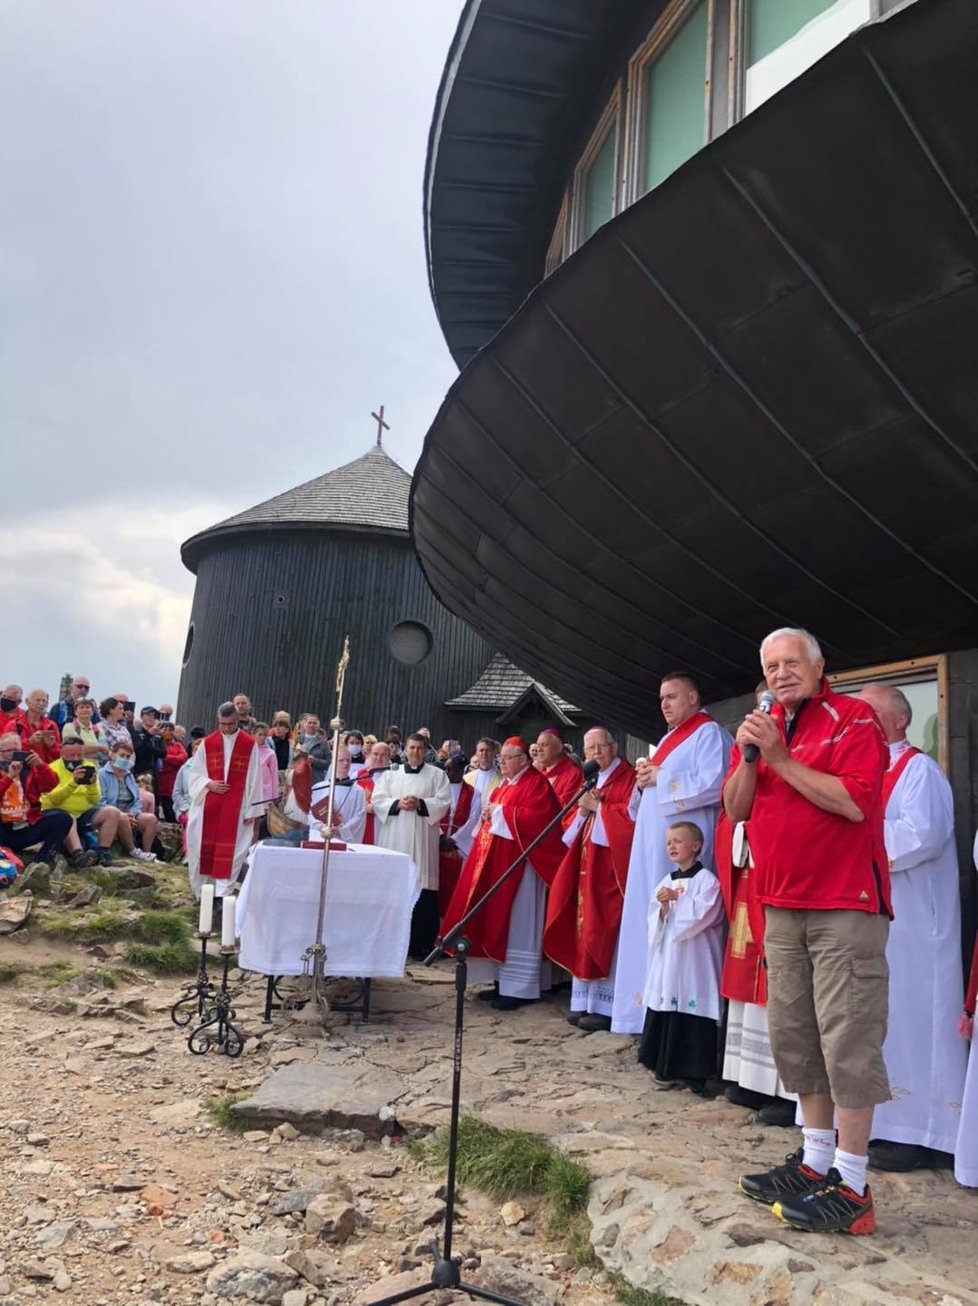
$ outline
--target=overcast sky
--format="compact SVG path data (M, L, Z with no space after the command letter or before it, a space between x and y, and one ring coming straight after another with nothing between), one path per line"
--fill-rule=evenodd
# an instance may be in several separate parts
M198 529L361 455L375 439L369 412L384 402L392 428L384 446L409 471L455 370L438 330L427 288L422 233L422 181L427 134L438 83L463 0L4 0L0 7L0 416L8 512L2 537L5 653L0 678L56 690L63 671L86 673L97 696L122 690L145 703L174 702L194 580L180 562L178 544Z

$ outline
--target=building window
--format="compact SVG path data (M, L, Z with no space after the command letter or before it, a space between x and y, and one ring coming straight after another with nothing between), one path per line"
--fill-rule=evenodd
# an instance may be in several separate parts
M681 25L672 24L666 45L662 46L653 31L650 56L639 57L638 151L639 195L647 192L659 184L705 144L709 93L708 52L709 5L707 0L700 0L697 4L679 11Z
M884 683L898 687L906 696L912 708L912 721L907 733L908 740L938 762L944 771L948 773L947 730L947 659L943 655L931 658L913 659L905 662L886 664L827 676L830 683L837 692L854 694L870 683Z
M388 647L393 657L402 664L411 666L421 664L432 652L433 640L431 632L426 626L418 622L404 621L393 626L387 636Z
M549 276L562 263L565 256L565 244L567 232L567 223L568 207L567 198L565 195L558 217L547 253L545 265L545 276Z
M575 171L573 190L573 248L580 246L615 214L617 207L618 166L618 110L619 92L617 88L604 111Z
M748 113L797 77L857 28L875 18L873 0L742 0L744 7L744 112Z
M192 621L188 627L182 661L183 666L187 665L190 659L193 647L195 635L195 626Z

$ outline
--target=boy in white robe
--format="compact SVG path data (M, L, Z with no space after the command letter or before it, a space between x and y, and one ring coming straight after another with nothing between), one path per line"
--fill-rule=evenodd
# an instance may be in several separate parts
M697 824L681 820L669 826L665 838L667 854L675 869L658 884L649 913L650 955L644 997L646 1016L638 1057L652 1071L659 1087L685 1086L700 1094L706 1094L706 1080L716 1074L720 1009L719 987L724 945L725 916L719 880L698 861L704 840Z

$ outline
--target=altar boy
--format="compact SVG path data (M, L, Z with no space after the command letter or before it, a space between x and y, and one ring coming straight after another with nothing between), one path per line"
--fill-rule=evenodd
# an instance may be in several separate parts
M638 1054L640 1062L652 1070L658 1085L666 1089L684 1083L695 1092L704 1093L706 1079L716 1073L720 1011L719 983L723 957L725 918L719 881L713 872L704 868L698 860L704 841L700 828L693 822L679 820L666 830L666 853L675 868L658 884L649 912L650 956L644 998L646 1017Z

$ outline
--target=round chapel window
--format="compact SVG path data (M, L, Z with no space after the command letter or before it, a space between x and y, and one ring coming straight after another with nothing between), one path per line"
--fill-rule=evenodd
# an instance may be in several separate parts
M417 665L424 661L432 651L433 637L427 627L417 622L406 621L399 623L392 627L388 634L387 641L390 652L397 661L406 665Z

